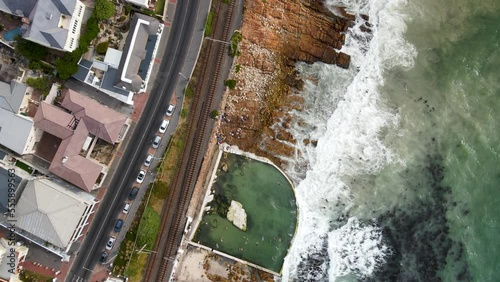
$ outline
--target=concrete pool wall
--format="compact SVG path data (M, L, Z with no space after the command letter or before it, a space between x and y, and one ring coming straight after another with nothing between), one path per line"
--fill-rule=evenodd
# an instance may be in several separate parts
M289 215L296 221L289 224L285 221L279 223L288 224L289 229L285 230L281 229L281 232L285 232L288 234L282 244L282 236L272 237L276 242L274 243L267 242L268 240L271 241L272 234L266 238L264 243L264 236L262 236L262 248L267 244L273 244L280 245L280 252L276 246L277 254L276 261L273 255L272 260L276 262L270 270L266 265L260 265L246 260L237 254L224 252L220 250L218 244L212 245L204 246L207 248L217 250L217 252L231 259L235 259L246 263L249 265L257 268L266 270L274 275L278 275L278 272L281 273L283 262L294 239L297 228L299 211L295 199L295 188L293 183L287 175L278 167L269 160L265 158L257 156L253 154L239 150L236 146L231 146L224 144L219 147L218 155L213 169L203 202L201 207L201 211L193 223L194 231L190 233L189 240L192 242L197 235L199 230L201 230L203 222L205 218L207 207L213 199L213 190L217 188L214 187L217 181L217 175L221 164L221 160L224 153L241 156L267 165L270 165L275 169L281 173L282 178L287 180L292 193L287 193L287 197L282 199L281 203L287 199L290 203L290 207L295 208L292 210L288 209ZM228 230L227 222L222 223L217 221L217 219L211 219L215 221L215 226L211 223L213 229L217 229L219 225L224 226ZM279 220L282 217L278 216L283 213L283 206L280 206L280 202L278 202L279 210L277 215ZM250 246L246 253L251 252L259 248ZM285 189L287 186L280 187L274 186L276 191L281 191L278 189ZM245 244L250 240L250 236L247 237L243 236L247 241ZM259 246L260 241L256 242L256 246ZM214 215L207 215L207 221L210 216ZM226 244L221 241L220 245ZM241 252L245 246L242 245ZM198 243L193 243L193 245L198 245ZM286 251L282 257L284 249ZM245 257L245 253L240 255ZM252 238L253 240L255 236L254 233ZM277 264L279 264L279 269L277 268ZM241 233L245 235L249 233ZM203 223L208 225L208 222ZM210 227L209 225L205 230ZM251 219L255 221L255 218ZM232 232L231 230L226 232ZM286 249L283 248L286 245ZM262 227L256 229L261 229ZM285 244L288 242L288 245ZM269 256L268 259L271 259Z

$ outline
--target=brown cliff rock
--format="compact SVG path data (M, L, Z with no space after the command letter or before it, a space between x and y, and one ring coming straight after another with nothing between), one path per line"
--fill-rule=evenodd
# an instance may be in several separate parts
M236 60L239 71L233 70L230 76L237 81L236 89L226 92L222 109L223 115L219 123L219 132L224 136L227 143L237 145L243 150L250 151L270 158L278 165L285 165L281 161L282 156L289 157L293 155L296 142L290 132L292 118L290 110L303 110L303 99L296 93L303 88L303 82L295 69L295 62L302 61L307 63L322 62L348 69L350 61L350 55L338 51L345 42L345 33L352 24L353 16L338 8L338 17L328 10L320 0L247 0L245 6L241 31L243 39L240 44L240 55Z

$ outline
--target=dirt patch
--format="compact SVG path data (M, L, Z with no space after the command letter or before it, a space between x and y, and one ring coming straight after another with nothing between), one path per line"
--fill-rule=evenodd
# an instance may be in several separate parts
M233 261L224 257L215 254L207 250L189 245L186 250L180 261L175 275L178 281L197 281L201 282L218 281L231 282L235 281L248 282L253 281L258 282L262 281L271 282L275 280L273 275L238 262Z

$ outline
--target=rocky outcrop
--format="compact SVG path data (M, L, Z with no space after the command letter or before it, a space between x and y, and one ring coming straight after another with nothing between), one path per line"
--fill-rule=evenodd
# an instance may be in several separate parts
M260 0L256 1L245 1L245 6L241 31L243 38L239 46L240 53L230 77L238 82L235 88L226 93L218 132L227 143L236 145L243 150L267 157L279 165L282 158L293 154L295 141L288 131L292 118L289 113L292 109L301 110L303 106L303 100L297 93L302 87L303 83L295 69L295 62L302 61L307 63L322 62L348 68L350 61L350 55L338 51L345 42L345 33L352 24L353 16L339 9L339 16L334 15L324 6L323 1L313 0Z
M232 200L229 208L227 214L227 219L231 222L242 231L246 231L247 229L247 215L245 211L242 206L242 204L236 201Z

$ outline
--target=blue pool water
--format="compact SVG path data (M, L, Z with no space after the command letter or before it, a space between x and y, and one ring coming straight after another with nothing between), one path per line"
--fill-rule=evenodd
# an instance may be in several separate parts
M5 32L3 36L5 40L11 42L9 41L14 41L14 39L16 36L21 34L21 27L16 27L18 28L12 29L10 30Z

